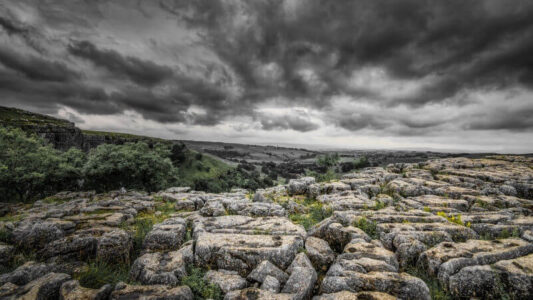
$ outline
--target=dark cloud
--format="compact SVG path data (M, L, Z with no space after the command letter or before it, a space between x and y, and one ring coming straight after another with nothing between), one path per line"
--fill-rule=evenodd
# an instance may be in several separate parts
M301 132L306 132L315 130L319 128L318 124L314 123L304 116L295 115L271 116L265 115L259 116L262 129L270 131L273 130L282 130L289 129Z
M221 5L219 1L177 0L163 2L162 6L179 15L192 26L200 26L209 32L208 41L218 53L243 79L251 96L262 97L280 94L289 97L301 96L315 98L317 106L324 105L324 96L349 91L342 83L352 70L369 65L382 67L393 77L404 79L418 79L434 74L438 79L421 90L417 95L388 99L393 105L404 103L417 106L451 97L463 89L475 87L481 88L502 85L523 84L531 88L533 67L530 53L533 49L533 2L525 0L510 1L420 1L416 0L394 1L379 0L343 1L309 0L292 12L287 11L283 1L254 1L232 5ZM253 70L255 60L264 63L277 62L283 70L283 88L275 90L264 89L255 78ZM314 69L324 85L318 94L296 72L302 66ZM243 15L249 18L250 25L234 29L234 17ZM180 15L179 10L186 11L188 15ZM331 54L336 54L336 59L331 61Z
M303 132L315 131L323 123L356 132L361 130L395 132L403 136L424 134L441 129L527 131L533 128L524 111L498 111L498 105L486 105L491 99L477 99L471 95L520 89L530 96L533 91L533 4L531 0L450 1L390 0L215 1L207 0L112 1L48 1L45 6L41 1L20 0L32 8L26 13L39 16L27 17L16 14L24 5L0 4L0 95L4 101L42 109L64 105L83 113L110 114L133 110L148 119L163 123L179 123L212 126L228 120L250 117L265 130L292 130ZM257 111L267 101L287 110L303 106L322 117L319 123L304 114L267 115ZM415 114L432 106L465 110L461 116L433 118ZM337 97L349 97L343 107L334 107ZM374 78L364 70L380 70L385 75ZM354 84L355 75L369 78ZM411 87L404 93L399 88L404 84ZM403 112L405 108L414 112L411 116ZM401 110L401 115L387 114Z
M25 75L27 78L39 81L52 81L63 82L78 78L79 74L71 70L62 62L52 61L28 54L21 54L10 49L0 46L0 63L6 67L20 73Z
M465 126L467 129L478 130L503 130L524 131L533 129L533 103L531 107L517 111L503 110L497 111L490 115L480 115L476 116Z
M143 85L152 86L172 77L173 73L171 68L165 66L161 66L151 61L128 56L124 56L114 50L98 49L95 45L88 41L72 42L68 47L68 51L74 55L89 60L97 66L105 69L117 76L122 76L130 79L134 82Z

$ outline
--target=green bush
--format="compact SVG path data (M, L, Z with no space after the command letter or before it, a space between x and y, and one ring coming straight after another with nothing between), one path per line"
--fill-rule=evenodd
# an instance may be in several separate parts
M80 150L72 149L63 153L53 148L35 135L27 135L23 130L0 127L0 201L8 202L23 201L30 201L61 190L76 188L80 175L80 167L84 160L84 155Z
M362 217L355 221L354 222L353 226L359 228L362 230L373 239L378 239L379 237L379 233L377 229L377 224L375 221L369 220L365 217Z
M123 187L143 189L150 192L158 190L168 186L168 183L176 179L176 172L169 158L170 152L168 148L160 145L151 150L146 143L140 142L136 143L128 143L124 145L103 144L90 151L87 162L83 168L83 172L87 180L87 187L100 191L116 189Z
M222 291L220 289L217 285L208 283L204 278L205 273L202 269L198 268L187 268L187 276L184 276L181 280L181 284L189 287L192 291L194 295L194 299L212 299L216 300L223 299Z
M289 217L292 222L296 224L302 225L308 231L311 227L332 215L332 211L330 207L324 207L320 202L316 202L309 205L306 205L310 211L305 214L291 214Z

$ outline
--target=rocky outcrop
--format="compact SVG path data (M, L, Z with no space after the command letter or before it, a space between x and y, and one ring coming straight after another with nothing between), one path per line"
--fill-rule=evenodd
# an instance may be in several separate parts
M309 178L295 179L287 185L260 190L252 198L246 190L236 189L229 193L213 194L176 187L152 194L118 191L104 194L86 193L62 193L57 195L58 202L38 201L32 206L9 211L0 225L5 242L0 245L0 262L9 266L10 272L0 275L0 297L8 299L23 297L49 299L192 299L196 297L222 297L229 299L431 299L430 290L425 280L432 280L431 287L440 286L443 293L452 298L509 299L531 299L533 283L533 200L524 197L524 187L533 183L533 159L505 156L480 159L442 159L419 164L396 164L383 168L368 168L359 172L345 175L338 182L318 183ZM112 282L96 289L84 286L86 281L77 279L96 262L104 267L117 263L129 269L129 284ZM20 265L20 251L32 254L33 261Z

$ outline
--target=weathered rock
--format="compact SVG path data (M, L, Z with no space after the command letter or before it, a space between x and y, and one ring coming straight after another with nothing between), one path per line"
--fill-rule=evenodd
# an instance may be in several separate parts
M314 183L315 183L315 178L311 177L301 177L303 178L295 179L291 179L289 182L288 187L288 191L289 195L292 195L305 194L307 191L308 186Z
M272 201L268 199L262 194L264 193L258 192L257 191L254 195L253 200L253 202L270 202Z
M170 287L171 286L155 285L142 286L128 285L119 283L115 289L111 294L109 300L157 300L161 299L168 300L193 300L193 294L190 288L186 286Z
M248 289L232 291L225 295L224 300L293 300L295 295L289 294L280 294L274 293L269 291L256 288L246 288Z
M261 285L260 289L268 291L273 293L277 293L280 291L280 287L281 285L278 279L269 275L265 277Z
M305 248L307 252L307 255L315 267L317 269L321 270L326 271L331 263L335 260L335 254L327 242L321 239L313 237L308 237L305 243Z
M262 283L267 276L271 276L277 279L281 283L285 283L289 277L287 274L271 263L267 260L260 262L260 264L248 275L247 280L254 281Z
M166 251L178 249L181 245L185 238L186 232L186 222L181 218L171 218L167 219L161 223L154 226L152 230L147 235L144 241L143 246L146 250L153 251Z
M236 290L242 289L246 288L247 284L247 280L238 275L238 273L234 271L222 270L214 271L216 270L210 270L205 274L204 278L210 283L217 285L225 294L231 291Z
M298 267L303 268L313 268L313 266L311 262L305 253L298 253L295 258L287 269L286 271L288 274L292 274L293 270Z
M49 258L59 256L65 259L73 258L83 260L95 257L98 241L96 237L90 234L77 234L66 237L48 243L40 252L43 258Z
M20 266L16 269L9 273L1 274L0 277L0 285L2 285L9 282L18 285L24 285L45 275L52 272L59 273L71 273L73 267L69 265L60 265L53 263L38 263L31 261Z
M13 231L12 234L13 239L16 244L23 246L27 248L39 249L45 246L46 244L64 237L68 233L73 231L75 227L75 223L56 219L49 219L44 221L40 220L30 220L21 222Z
M2 288L3 291L0 291L0 299L27 299L50 300L59 299L60 294L59 293L62 284L70 279L69 275L61 273L49 273L28 283L22 286L16 287L12 285L8 288Z
M492 266L487 265L471 266L465 267L449 278L449 289L452 295L456 297L481 297L486 298L509 297L512 299L530 299L533 295L533 254L510 260L503 260L498 262Z
M216 200L213 200L206 202L202 209L200 209L200 213L204 216L214 216L212 217L222 216L226 214L226 211L222 203L222 202Z
M130 252L133 246L132 239L130 235L125 231L121 229L116 229L106 233L101 237L98 240L96 252L97 259L106 262L111 262L115 263L120 262L129 263Z
M0 265L5 265L9 263L7 262L10 262L13 256L14 252L14 247L10 245L0 244Z
M136 259L131 268L130 275L133 280L138 281L144 284L157 284L174 285L178 284L181 278L186 275L186 266L193 263L193 256L192 245L188 245L176 251L147 253Z
M317 279L317 274L315 270L310 268L306 268L296 267L292 271L291 275L285 284L282 290L282 293L294 294L293 299L298 300L307 299L311 297L313 291L314 285Z
M319 296L314 297L313 300L395 300L399 298L385 293L377 292L363 292L355 293L347 291L340 292L329 294L323 294Z
M60 290L60 299L65 300L104 300L108 298L113 289L113 287L109 284L104 285L99 289L92 289L81 287L77 280L70 280L62 284Z

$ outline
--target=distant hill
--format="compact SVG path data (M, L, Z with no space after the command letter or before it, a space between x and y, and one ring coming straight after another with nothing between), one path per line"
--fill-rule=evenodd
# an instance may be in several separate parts
M157 138L121 133L98 131L80 130L74 123L67 120L52 117L19 109L0 106L0 125L8 127L17 127L22 129L27 132L33 133L43 138L53 145L56 149L65 150L72 147L76 147L87 151L102 144L122 144L129 142L143 141L149 144L153 144L159 142L166 142L171 143L171 141Z

